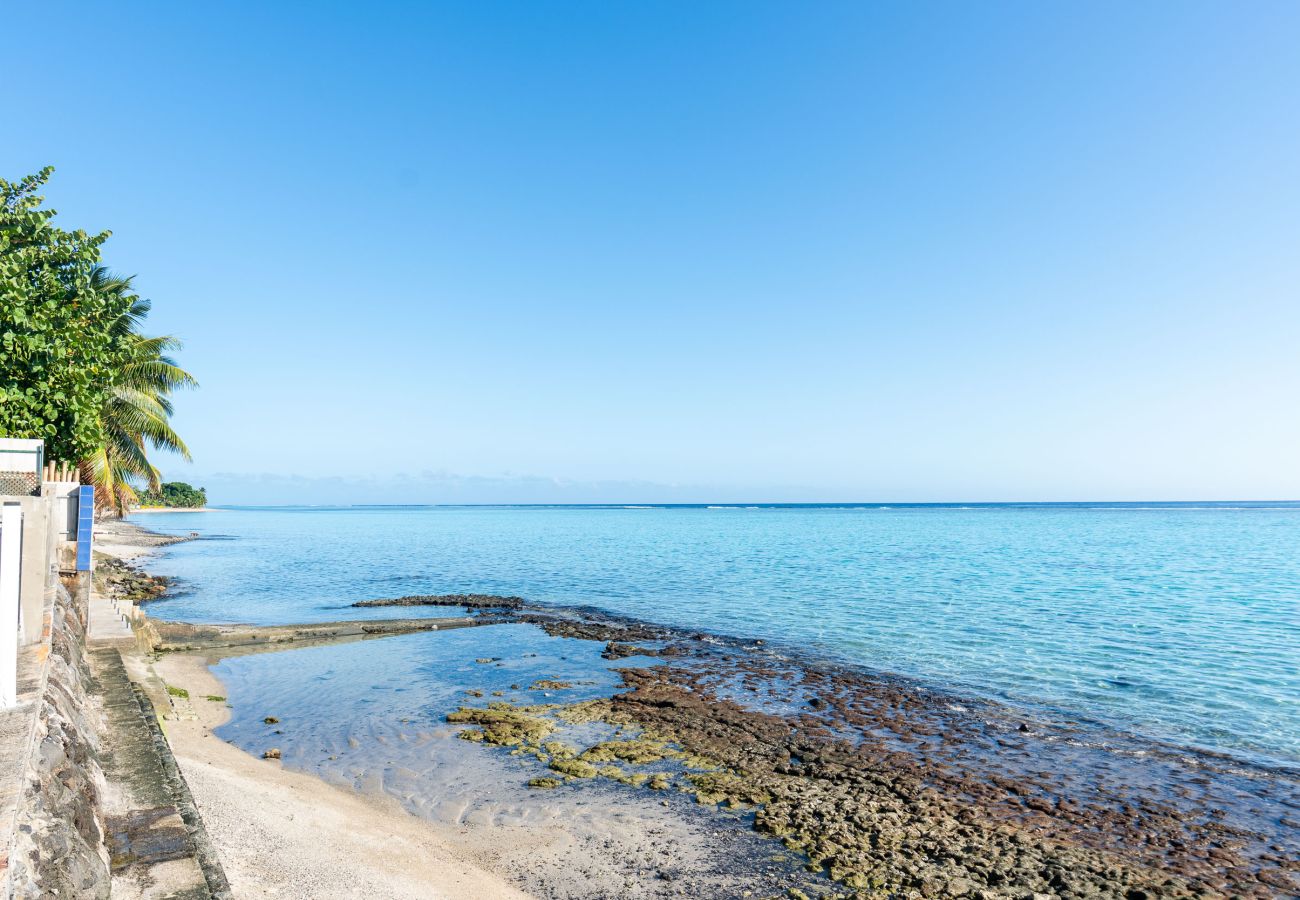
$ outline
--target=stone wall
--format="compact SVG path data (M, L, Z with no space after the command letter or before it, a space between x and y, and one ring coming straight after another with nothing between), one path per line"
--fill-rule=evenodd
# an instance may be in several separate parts
M58 583L50 610L43 680L38 692L34 730L22 776L22 791L15 820L4 895L22 898L51 897L108 898L110 890L110 863L101 801L106 781L98 759L99 714L97 705L90 702L91 677L86 658L86 592L80 589L76 600L63 585Z

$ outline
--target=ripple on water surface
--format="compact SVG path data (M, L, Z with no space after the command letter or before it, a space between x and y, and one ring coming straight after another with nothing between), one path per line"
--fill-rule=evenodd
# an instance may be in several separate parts
M1288 766L1300 761L1300 508L1085 507L873 508L858 509L368 508L228 511L148 519L147 526L234 537L176 545L151 568L180 578L187 592L154 608L157 615L187 620L271 623L335 620L355 600L418 593L482 592L519 595L538 602L592 605L653 621L790 643L853 663L983 695L1035 703L1172 740ZM347 617L384 616L385 610L346 610ZM456 609L411 610L409 614L452 615Z

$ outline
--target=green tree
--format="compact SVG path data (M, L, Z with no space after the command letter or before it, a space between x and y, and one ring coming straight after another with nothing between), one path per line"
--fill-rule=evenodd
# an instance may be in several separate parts
M140 494L140 502L141 506L184 507L201 507L206 506L207 500L205 488L195 488L190 484L182 482L169 482L161 485L160 490L149 490Z
M127 298L130 302L112 328L112 339L127 350L104 395L99 416L103 442L82 461L83 478L96 485L100 506L113 508L120 514L137 501L137 487L142 485L155 492L161 487L160 471L148 460L148 448L169 450L189 459L189 449L169 423L174 409L169 396L177 389L197 386L197 381L167 354L182 345L172 336L148 337L138 333L151 308L150 302L131 291L131 279L117 276L98 266L90 278L95 292Z
M55 211L41 208L44 198L37 193L54 171L50 167L13 183L0 178L0 436L43 438L49 459L82 460L104 445L103 411L106 393L132 350L118 330L133 301L129 293L99 290L94 284L102 246L110 232L92 236L81 230L68 232L51 224Z

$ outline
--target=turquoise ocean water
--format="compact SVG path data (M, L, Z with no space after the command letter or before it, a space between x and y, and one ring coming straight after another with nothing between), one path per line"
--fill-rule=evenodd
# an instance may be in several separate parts
M355 600L423 593L473 592L515 594L543 603L589 605L661 623L772 642L962 693L1033 706L1051 714L1097 721L1161 740L1223 752L1264 764L1300 768L1300 504L1069 505L739 507L379 507L236 509L194 514L138 515L133 521L164 532L200 532L205 539L172 547L148 569L180 579L180 593L150 610L158 616L189 621L275 623L392 615L390 610L339 610ZM459 609L432 609L426 615L458 614Z

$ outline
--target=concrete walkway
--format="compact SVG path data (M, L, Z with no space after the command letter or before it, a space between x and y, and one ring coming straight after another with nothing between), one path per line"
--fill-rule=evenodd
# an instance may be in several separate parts
M92 590L89 602L87 640L93 646L110 646L131 647L135 646L135 639L127 617L131 611L119 605L118 600L102 596L97 590Z
M168 711L172 705L164 687L139 659L136 639L130 624L131 602L107 596L92 588L88 604L87 659L93 676L93 696L104 716L99 749L106 782L102 802L112 856L112 898L124 900L200 900L229 897L229 888L222 873L155 716L155 706Z
M106 781L102 802L112 855L112 895L115 900L204 900L229 896L229 889L215 856L206 856L206 835L153 714L153 705L129 676L120 650L100 642L88 652L95 698L103 713L100 753Z

